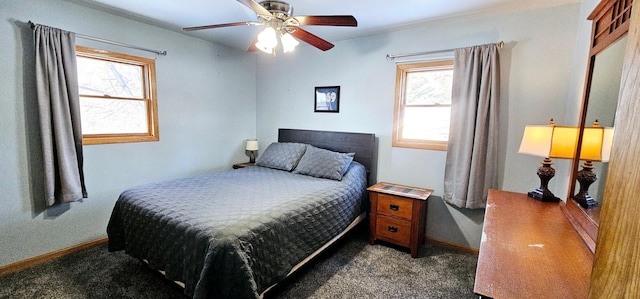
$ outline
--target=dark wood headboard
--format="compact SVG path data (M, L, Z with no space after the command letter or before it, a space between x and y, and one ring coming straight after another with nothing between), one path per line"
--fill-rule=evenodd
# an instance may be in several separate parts
M310 144L317 147L344 153L355 153L354 160L365 166L369 174L368 182L371 186L376 183L377 173L377 144L375 134L365 133L336 132L328 131L302 130L294 129L279 129L278 142L296 142Z

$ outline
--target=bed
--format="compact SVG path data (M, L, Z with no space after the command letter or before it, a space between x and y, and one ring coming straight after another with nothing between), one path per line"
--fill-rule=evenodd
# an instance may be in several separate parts
M368 202L366 188L375 181L376 143L374 134L284 129L278 131L278 142L271 144L258 159L255 166L144 185L125 190L115 204L107 229L110 251L124 250L127 254L144 261L153 269L160 271L169 279L180 283L186 295L196 298L258 298L301 266L330 245L365 218Z

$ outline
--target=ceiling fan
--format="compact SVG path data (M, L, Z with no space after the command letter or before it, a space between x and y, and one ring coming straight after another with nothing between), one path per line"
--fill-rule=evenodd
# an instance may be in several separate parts
M280 39L285 53L292 50L299 43L296 38L305 42L323 51L327 51L335 46L331 43L303 29L299 26L346 26L357 27L357 21L352 15L306 16L292 16L293 12L293 6L285 2L268 0L259 2L259 3L252 0L236 0L240 3L249 8L257 14L258 20L192 27L183 28L184 31L191 31L216 28L247 25L254 26L264 26L266 27L254 40L249 47L248 51L260 50L272 54L275 58L275 51L278 41L277 35L280 35Z

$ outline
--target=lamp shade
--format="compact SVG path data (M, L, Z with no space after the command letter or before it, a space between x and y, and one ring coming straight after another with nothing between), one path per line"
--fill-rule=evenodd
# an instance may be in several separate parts
M585 127L584 130L581 151L580 156L580 160L606 162L609 160L614 130L614 128L608 127Z
M530 125L525 127L523 138L518 152L520 153L543 157L568 159L572 159L575 155L577 142L579 131L579 127L554 126L540 125ZM580 160L607 162L609 159L613 136L614 128L608 127L585 127L583 133Z
M291 34L287 33L286 33L281 36L281 41L283 48L283 52L285 53L293 51L295 48L299 43Z
M246 148L244 148L248 151L254 151L259 149L258 142L256 139L248 139L246 142Z
M278 44L276 32L272 27L267 27L257 36L257 41L255 45L258 49L266 53L272 53L273 50Z
M558 158L571 159L574 155L577 142L578 132L578 127L551 126L545 125L527 125L525 129L522 141L518 152L541 157Z

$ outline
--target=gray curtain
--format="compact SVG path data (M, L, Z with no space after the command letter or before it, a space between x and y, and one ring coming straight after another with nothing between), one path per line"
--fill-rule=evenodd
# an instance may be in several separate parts
M82 136L80 121L79 98L77 68L75 49L75 33L40 25L35 25L34 29L35 41L37 93L40 121L45 177L45 199L48 206L63 202L70 202L87 197L84 181L83 167Z
M500 82L499 50L497 44L492 44L459 49L455 50L450 132L445 170L444 191L444 200L458 207L472 209L485 207L488 190L497 186L497 166L498 114Z

